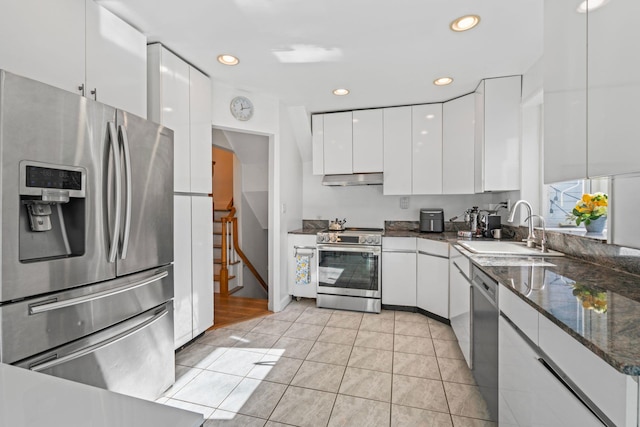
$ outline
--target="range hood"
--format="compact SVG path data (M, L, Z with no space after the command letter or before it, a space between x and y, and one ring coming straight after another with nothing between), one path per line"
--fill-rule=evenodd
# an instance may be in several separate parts
M383 185L383 173L361 173L359 174L351 174L329 175L325 175L322 181L322 185L329 186L343 186L366 185Z

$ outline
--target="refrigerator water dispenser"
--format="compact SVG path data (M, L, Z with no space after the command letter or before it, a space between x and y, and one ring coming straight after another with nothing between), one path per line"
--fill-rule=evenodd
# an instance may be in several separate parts
M85 253L85 203L86 171L82 168L23 161L20 165L20 203L19 254L21 262L29 262L62 257L78 256Z

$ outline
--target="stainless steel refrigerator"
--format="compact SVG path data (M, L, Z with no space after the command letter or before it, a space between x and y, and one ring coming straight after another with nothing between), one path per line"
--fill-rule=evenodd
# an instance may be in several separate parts
M10 364L139 397L156 398L174 382L173 309L173 131L128 113L38 82L0 70L0 221L1 255L0 278L0 362Z

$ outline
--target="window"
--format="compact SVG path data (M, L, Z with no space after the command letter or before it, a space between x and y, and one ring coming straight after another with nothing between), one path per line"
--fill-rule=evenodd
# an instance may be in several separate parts
M578 231L585 231L583 226L577 227L572 217L572 213L577 201L581 199L583 194L588 193L603 192L608 194L608 177L588 180L577 180L551 184L543 186L543 201L542 206L547 228L564 228L567 232Z

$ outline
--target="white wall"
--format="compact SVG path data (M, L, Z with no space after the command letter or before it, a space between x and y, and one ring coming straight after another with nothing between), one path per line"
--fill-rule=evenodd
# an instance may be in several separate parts
M418 221L420 208L444 208L445 221L454 216L459 215L473 206L488 208L492 205L501 201L501 193L492 193L473 195L410 196L408 209L400 209L400 196L386 196L382 194L382 186L366 186L334 187L321 185L322 176L312 175L312 162L305 162L303 172L304 187L303 196L303 207L302 218L307 219L342 219L346 217L348 226L363 227L383 227L386 220Z
M279 197L273 200L279 202L274 206L270 206L270 212L280 212L279 237L281 243L280 250L280 263L274 265L279 266L281 281L282 285L279 290L280 301L289 301L287 278L288 265L287 246L288 231L301 227L302 215L303 191L302 179L303 170L301 158L298 148L294 131L294 123L299 123L299 121L305 119L306 115L295 114L287 107L281 104L279 109L280 115L280 130L278 143L274 145L275 149L274 154L275 161L274 166L278 180Z
M286 286L287 274L286 266L287 232L291 229L300 227L302 216L302 172L300 156L293 132L293 127L288 109L278 99L265 95L235 88L214 79L212 83L212 96L213 100L212 117L213 126L220 129L263 135L269 137L269 216L268 251L269 255L268 270L268 282L270 287L269 300L269 308L274 311L280 311L290 300ZM238 121L230 114L229 103L237 95L243 95L252 100L255 110L253 118L245 122ZM298 114L296 121L305 116ZM286 205L286 212L281 208Z

